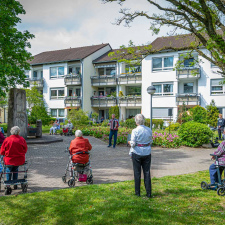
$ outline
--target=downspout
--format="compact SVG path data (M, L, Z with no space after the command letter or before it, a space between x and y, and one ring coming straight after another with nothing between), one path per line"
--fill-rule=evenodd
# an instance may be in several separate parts
M84 96L83 97L84 90L83 92L84 86L84 73L83 60L80 60L81 64L82 73L81 76L82 90L81 106L81 109L84 110L83 108Z

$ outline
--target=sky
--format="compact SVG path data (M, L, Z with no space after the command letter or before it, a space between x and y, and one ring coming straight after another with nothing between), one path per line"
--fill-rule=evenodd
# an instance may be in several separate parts
M147 0L128 0L121 6L115 2L111 3L103 4L101 0L19 0L27 14L18 16L22 19L22 23L18 25L18 29L21 31L27 30L36 36L30 42L32 47L28 51L35 55L41 52L55 50L85 46L96 45L104 43L109 43L113 49L119 48L122 45L127 45L130 39L133 41L135 45L139 45L151 43L151 42L158 37L156 35L152 36L152 31L149 30L150 24L148 20L144 18L139 18L135 20L130 28L121 25L119 26L114 24L117 18L121 16L119 12L120 8L129 8L133 10L142 10L152 12L159 12L154 6L150 6ZM166 36L168 29L164 29L158 36ZM158 2L166 2L163 0L155 0Z

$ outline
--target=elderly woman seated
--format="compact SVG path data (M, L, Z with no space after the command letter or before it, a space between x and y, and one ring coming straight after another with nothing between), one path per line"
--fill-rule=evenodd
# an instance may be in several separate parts
M7 171L6 177L7 181L10 181L13 173L13 180L17 180L18 178L18 168L19 166L24 164L25 162L25 155L27 151L27 144L24 138L19 135L21 129L17 126L15 126L10 129L11 136L7 137L4 141L1 147L1 151L0 154L5 157L4 158L4 162L6 166L8 165L12 166L6 168L6 173ZM18 188L14 185L14 189Z
M70 167L70 172L72 169L72 162L75 163L85 164L88 163L89 159L89 154L85 154L85 152L88 153L92 148L91 144L90 144L88 139L84 138L83 139L83 134L81 130L77 130L75 133L75 139L71 141L70 148L70 153L72 156L72 161ZM77 153L82 153L80 154L75 154ZM70 176L72 173L71 171Z

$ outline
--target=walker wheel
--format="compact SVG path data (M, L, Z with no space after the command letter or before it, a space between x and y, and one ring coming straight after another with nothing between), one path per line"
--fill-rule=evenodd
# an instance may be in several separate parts
M68 181L68 186L70 187L74 187L75 185L75 179L71 179L69 180Z
M202 182L201 183L201 187L203 190L208 189L208 184L204 181Z
M225 187L221 187L217 189L217 194L220 196L224 196L225 194Z
M28 184L21 184L23 194L24 193L26 193L27 192Z
M66 182L66 176L62 176L62 180L65 184Z
M90 185L91 184L93 184L93 177L91 175L89 178L88 176L86 183Z
M10 187L6 187L5 190L5 195L10 195L12 192L12 188Z

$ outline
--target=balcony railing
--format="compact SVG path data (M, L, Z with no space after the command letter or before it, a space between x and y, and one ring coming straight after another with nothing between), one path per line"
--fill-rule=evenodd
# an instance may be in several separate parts
M141 108L142 102L141 96L125 96L123 97L119 97L118 100L118 106L140 106Z
M117 105L117 101L116 97L91 97L91 106L94 107L108 107L115 106Z
M181 93L183 94L178 94L176 95L176 99L177 105L183 105L184 102L186 106L190 105L200 105L201 103L201 95L199 94L194 94L196 93L191 94Z
M127 73L125 74L120 74L118 78L118 83L121 84L134 84L136 83L141 84L142 82L142 74L140 73Z
M116 76L114 75L105 75L103 76L92 76L91 78L91 82L92 86L110 85L115 85L117 84L116 80Z
M74 97L76 96L70 96L66 97L64 101L65 105L65 107L72 107L70 106L75 107L81 107L81 97L76 97L78 96Z
M64 77L64 81L65 85L81 85L81 75L77 75L79 74L75 75L65 75Z
M177 69L176 74L177 79L199 79L201 76L201 71L200 67L185 67Z
M31 87L35 86L41 88L45 87L44 86L44 83L43 78L31 78L30 80L29 78L30 85Z

